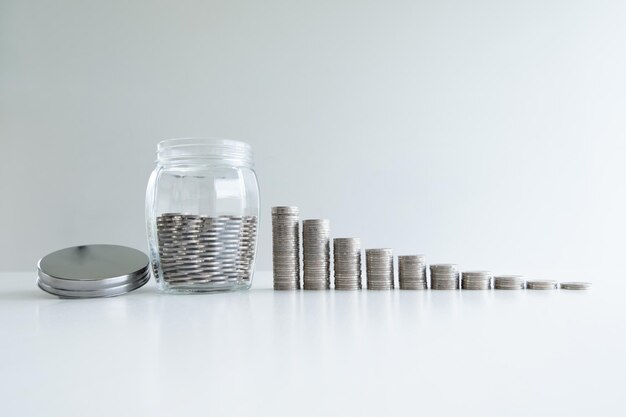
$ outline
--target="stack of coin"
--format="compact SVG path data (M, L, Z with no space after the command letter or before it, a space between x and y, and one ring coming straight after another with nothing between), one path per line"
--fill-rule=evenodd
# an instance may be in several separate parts
M335 289L340 290L358 290L362 288L361 277L361 244L359 238L335 238L333 242L334 266Z
M272 229L273 251L273 281L274 289L279 290L295 290L300 289L300 238L299 209L296 207L281 207L272 207Z
M528 281L527 282L527 289L538 290L554 290L558 289L558 283L557 281L549 280L530 280Z
M563 282L560 284L560 288L566 290L584 290L591 289L592 284L588 282Z
M494 289L511 290L518 290L525 289L526 283L524 277L517 275L499 275L494 277Z
M457 264L436 264L430 266L431 278L431 289L438 290L442 290L459 289L459 272Z
M413 290L417 290L428 289L427 276L427 268L424 255L408 255L406 256L398 256L398 261L399 283L400 289Z
M330 220L322 219L303 220L303 256L304 274L303 278L305 290L325 290L330 288Z
M491 289L492 273L489 271L467 271L462 273L462 289L467 290L486 290Z
M254 265L256 252L257 218L254 216L244 216L242 221L243 225L240 237L240 255L238 259L238 270L242 281L250 283L254 269Z
M257 224L257 218L253 216L220 216L214 217L177 213L164 213L158 217L156 221L160 264L159 273L162 273L162 279L172 287L183 287L193 289L193 285L202 285L213 284L217 287L228 283L250 281L253 270Z
M367 286L368 290L389 290L394 289L394 270L393 253L392 249L385 249L366 249L366 256Z

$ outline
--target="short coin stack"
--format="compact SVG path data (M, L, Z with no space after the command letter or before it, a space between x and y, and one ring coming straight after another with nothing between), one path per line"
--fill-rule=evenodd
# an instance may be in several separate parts
M494 288L504 290L520 290L525 289L526 283L524 277L517 275L500 275L494 277Z
M295 290L300 289L300 236L299 213L298 207L289 207L281 206L272 208L272 232L273 254L273 283L275 290Z
M430 265L431 279L431 289L438 290L452 290L459 289L459 272L457 264L436 264Z
M163 280L171 286L193 289L194 284L213 284L217 287L230 282L245 282L251 279L255 249L255 240L257 228L257 218L253 216L219 216L215 217L177 213L164 213L158 217L156 222L160 263L160 270Z
M490 271L467 271L462 273L462 289L467 290L486 290L491 289L491 283L493 275Z
M407 255L405 256L398 256L399 288L403 290L419 290L428 289L427 276L427 268L424 255Z
M558 289L558 283L557 281L549 280L530 280L528 281L527 282L527 289L536 290L554 290Z
M362 288L361 277L361 244L359 238L335 238L333 242L334 266L335 289L340 290L358 290Z
M566 290L586 290L591 289L592 284L588 282L563 282L560 284L560 288Z
M394 270L393 253L392 249L366 249L367 290L389 290L394 289Z
M304 274L303 278L305 290L325 290L330 288L330 220L322 219L303 220L303 256Z

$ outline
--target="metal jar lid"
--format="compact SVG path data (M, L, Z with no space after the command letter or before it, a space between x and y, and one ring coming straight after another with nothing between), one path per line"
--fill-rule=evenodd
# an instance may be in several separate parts
M38 277L37 284L43 290L51 294L64 298L82 298L109 297L124 294L143 286L150 278L148 257L141 251L123 246L98 244L72 247L59 250L51 253L42 258L38 263Z

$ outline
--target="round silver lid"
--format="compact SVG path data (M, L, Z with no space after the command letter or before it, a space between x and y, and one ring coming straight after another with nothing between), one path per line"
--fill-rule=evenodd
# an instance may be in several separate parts
M97 244L99 245L86 245L67 248L51 253L42 258L38 263L39 278L37 282L40 288L46 292L66 298L81 298L104 297L120 295L138 288L145 284L149 279L149 259L142 251L122 246Z

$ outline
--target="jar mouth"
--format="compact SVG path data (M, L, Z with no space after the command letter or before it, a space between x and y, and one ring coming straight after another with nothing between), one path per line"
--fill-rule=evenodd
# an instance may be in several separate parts
M203 137L192 137L188 138L175 138L163 140L157 144L157 158L158 162L169 164L200 163L203 161L210 163L223 163L235 166L241 166L253 168L253 155L251 145L245 142L221 138Z

